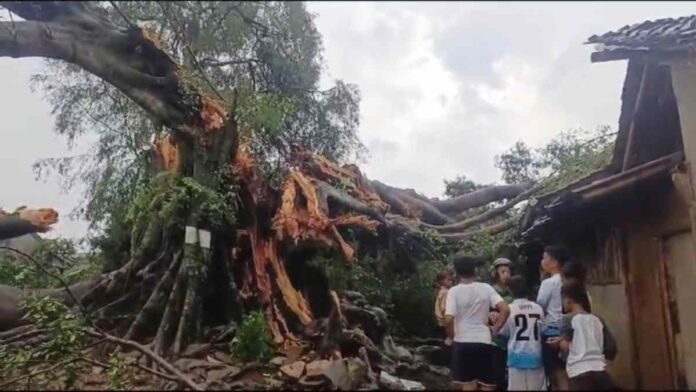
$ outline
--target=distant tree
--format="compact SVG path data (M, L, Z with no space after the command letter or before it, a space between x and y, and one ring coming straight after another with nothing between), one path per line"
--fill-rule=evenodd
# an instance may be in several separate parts
M539 176L539 164L538 159L535 155L535 151L529 147L522 141L518 141L512 148L495 158L495 166L502 171L502 178L506 183L510 184L518 182L527 182L537 180Z
M450 181L444 179L445 186L446 188L444 194L450 198L462 195L484 187L484 185L479 184L471 180L465 175L461 175Z
M502 171L502 179L507 183L516 183L528 181L538 181L548 176L577 178L601 167L606 161L610 155L615 133L607 126L601 126L593 131L588 131L580 128L567 130L562 132L543 147L534 149L526 145L523 141L519 141L510 149L495 157L495 166Z

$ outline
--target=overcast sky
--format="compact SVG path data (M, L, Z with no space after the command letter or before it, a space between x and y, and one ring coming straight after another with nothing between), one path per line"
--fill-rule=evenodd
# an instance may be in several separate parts
M316 24L324 39L326 67L323 83L327 87L334 78L357 84L362 95L360 136L371 153L362 167L368 176L399 187L411 187L429 196L440 196L444 189L443 180L464 174L477 181L486 183L498 181L500 174L494 167L492 159L519 139L537 147L564 130L577 127L592 128L606 124L616 129L621 89L626 65L624 61L590 64L591 46L582 44L590 36L649 19L690 15L696 12L696 2L576 2L542 3L390 2L372 3L310 2L308 8L317 15ZM29 77L38 68L39 60L0 58L0 176L4 185L0 194L0 206L10 210L20 205L57 208L63 217L50 236L76 237L85 234L87 223L69 220L67 214L79 204L81 190L62 192L57 181L36 181L31 165L37 159L69 154L66 142L53 132L53 120L47 103L29 89Z

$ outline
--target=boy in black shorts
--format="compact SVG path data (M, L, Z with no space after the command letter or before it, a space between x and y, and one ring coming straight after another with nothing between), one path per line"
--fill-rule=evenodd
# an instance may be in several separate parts
M456 256L454 262L454 268L457 275L458 284L449 289L446 300L445 321L449 340L453 340L451 371L454 390L494 390L496 381L495 377L493 351L491 336L495 336L506 321L509 314L509 307L499 294L488 284L475 281L475 272L476 260L470 257L462 256ZM489 308L494 308L500 313L492 327L488 328Z

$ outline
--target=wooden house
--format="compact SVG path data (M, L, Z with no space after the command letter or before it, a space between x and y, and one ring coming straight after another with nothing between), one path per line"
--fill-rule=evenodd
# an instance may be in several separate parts
M619 354L608 369L621 387L633 389L696 389L696 221L694 206L696 166L696 16L679 18L649 21L590 38L588 43L597 45L591 58L593 62L628 60L617 134L611 163L604 168L562 189L533 200L532 214L525 228L523 250L530 270L537 268L544 244L559 243L567 245L577 260L587 264L589 273L588 286L593 302L594 312L604 318L619 343Z

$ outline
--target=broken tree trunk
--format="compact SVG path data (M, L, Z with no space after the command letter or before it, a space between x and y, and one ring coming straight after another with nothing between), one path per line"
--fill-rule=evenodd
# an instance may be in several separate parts
M0 208L0 240L8 239L31 233L44 232L50 230L51 226L58 221L58 212L49 208L35 210L24 207L20 207L14 213L8 214Z

